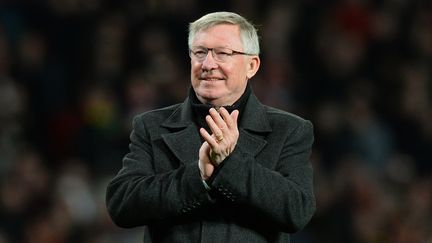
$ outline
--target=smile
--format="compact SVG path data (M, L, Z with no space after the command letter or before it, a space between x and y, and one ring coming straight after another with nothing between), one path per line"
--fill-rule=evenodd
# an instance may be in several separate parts
M225 80L223 78L211 77L203 77L205 78L200 78L200 80L205 81L218 81Z

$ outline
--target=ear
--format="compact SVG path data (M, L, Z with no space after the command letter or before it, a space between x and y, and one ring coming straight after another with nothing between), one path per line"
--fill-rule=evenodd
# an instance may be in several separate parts
M259 56L252 56L249 58L249 62L247 68L247 73L246 75L248 79L252 78L256 73L258 70L260 66L260 60Z

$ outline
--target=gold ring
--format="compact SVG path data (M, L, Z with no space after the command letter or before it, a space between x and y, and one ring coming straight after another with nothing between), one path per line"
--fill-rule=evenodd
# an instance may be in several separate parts
M218 143L222 141L224 138L222 135L216 135L216 140Z

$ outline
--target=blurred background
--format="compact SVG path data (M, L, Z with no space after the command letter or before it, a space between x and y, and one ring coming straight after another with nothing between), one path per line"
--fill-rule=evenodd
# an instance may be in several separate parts
M0 5L0 242L64 243L77 242L91 243L142 242L142 229L120 229L114 226L107 215L104 202L106 185L121 166L121 160L127 151L132 117L141 112L183 101L189 87L190 63L187 46L187 24L208 12L225 10L238 12L256 24L261 37L262 65L258 75L251 80L255 92L262 102L303 116L314 123L316 139L312 157L314 168L318 209L310 224L302 231L293 236L293 243L417 243L432 242L432 16L431 1L405 0L292 1L224 0L121 0L1 0Z

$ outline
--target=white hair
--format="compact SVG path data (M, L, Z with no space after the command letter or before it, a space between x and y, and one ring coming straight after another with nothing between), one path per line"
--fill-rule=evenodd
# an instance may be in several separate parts
M244 52L250 54L259 55L260 51L259 42L256 28L247 20L243 17L235 13L229 12L213 12L215 13L210 13L203 16L189 25L189 29L188 44L190 49L192 47L192 43L194 39L196 34L200 31L205 30L211 27L222 24L230 24L239 26L241 39L243 46Z

